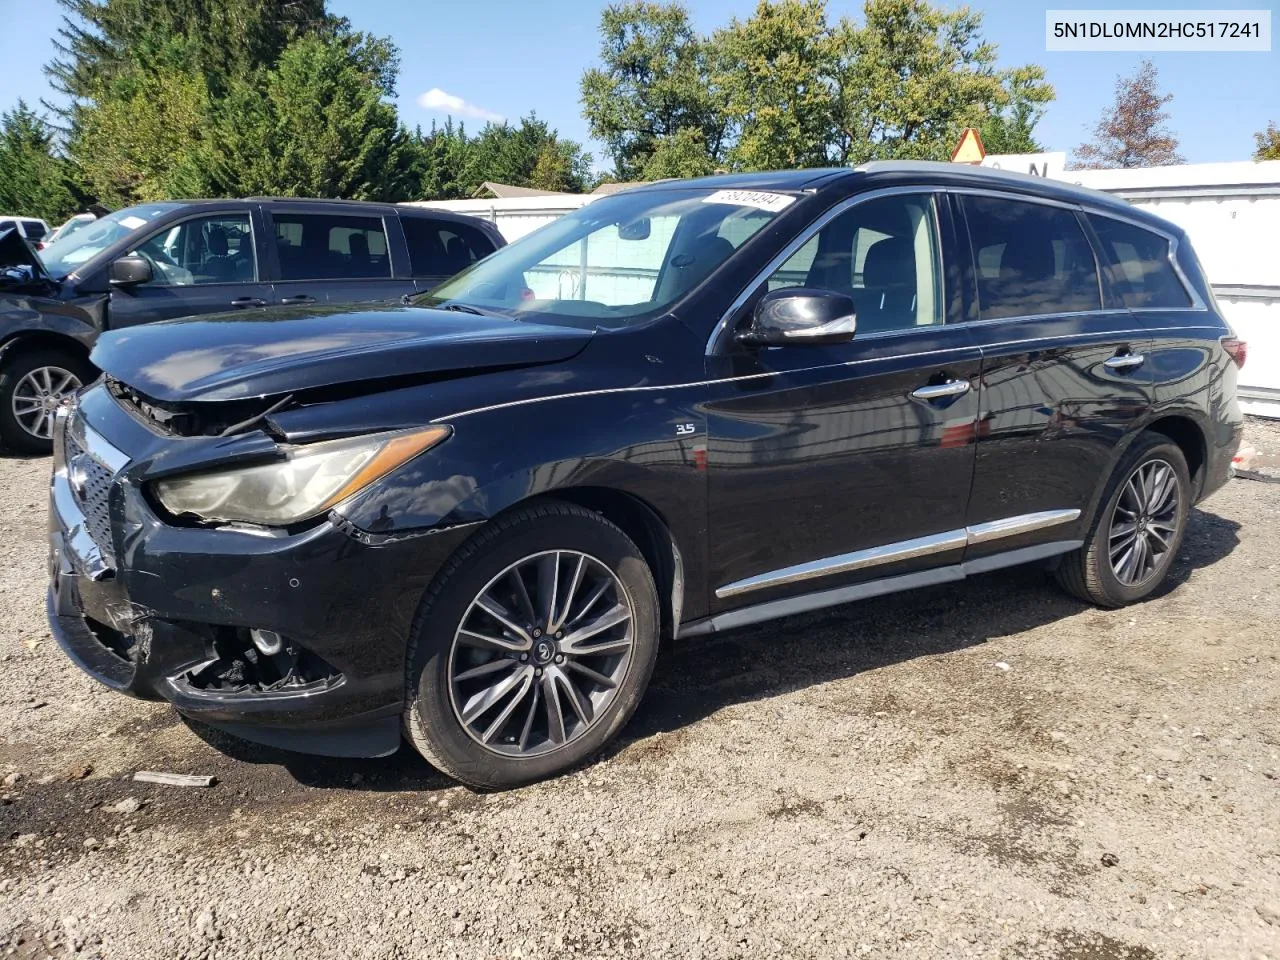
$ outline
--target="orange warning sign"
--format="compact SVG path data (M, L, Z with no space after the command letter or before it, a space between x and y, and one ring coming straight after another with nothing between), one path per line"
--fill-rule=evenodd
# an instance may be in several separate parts
M974 128L966 128L963 132L959 142L951 157L951 162L974 164L980 164L986 154L978 130Z

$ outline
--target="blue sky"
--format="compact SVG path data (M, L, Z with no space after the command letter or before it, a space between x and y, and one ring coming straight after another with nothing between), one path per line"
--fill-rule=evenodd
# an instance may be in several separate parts
M464 3L415 0L330 0L330 9L349 18L357 28L393 38L403 52L398 101L402 119L411 126L444 119L450 102L463 101L468 125L481 125L483 116L518 117L533 110L567 136L586 143L589 139L578 101L578 83L583 70L597 61L599 4L567 0L472 0ZM1252 134L1280 118L1280 49L1267 53L1153 53L1163 87L1174 95L1170 123L1189 162L1247 160L1253 148ZM1110 103L1115 75L1134 70L1140 54L1048 53L1044 47L1045 9L1101 8L1103 3L1060 0L1038 5L1012 0L973 0L972 6L984 12L986 37L998 44L1002 66L1036 61L1045 67L1058 95L1036 133L1050 149L1070 150L1086 138L1101 110ZM21 96L32 102L51 94L40 68L53 54L52 37L60 18L55 0L0 0L0 63L6 65L0 87L0 109L8 109ZM755 0L690 0L688 5L700 30L707 31L751 12ZM830 17L861 14L861 0L829 0ZM1201 0L1196 8L1238 9L1249 5L1248 0L1211 4ZM1129 0L1125 8L1168 8L1172 1L1145 3ZM1280 29L1276 3L1272 0L1273 24Z

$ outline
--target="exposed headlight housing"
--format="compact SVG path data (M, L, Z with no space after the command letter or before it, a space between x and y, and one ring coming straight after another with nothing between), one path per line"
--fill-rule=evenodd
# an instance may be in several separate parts
M446 425L350 438L289 447L284 461L169 477L153 483L154 496L173 515L191 515L204 520L286 526L314 517L357 492L446 438L451 431Z

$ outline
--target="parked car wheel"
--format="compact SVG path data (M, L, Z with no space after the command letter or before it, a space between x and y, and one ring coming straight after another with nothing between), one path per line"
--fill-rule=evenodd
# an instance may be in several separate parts
M564 503L546 502L503 518L461 548L429 588L416 619L409 648L406 729L410 740L429 762L458 780L479 788L506 789L560 773L594 755L631 717L649 681L658 649L659 609L654 579L638 548L619 528L595 512Z
M51 348L19 349L6 358L0 370L0 438L10 451L27 454L47 454L51 452L54 418L59 407L69 403L76 391L96 377L96 373L88 363L68 352Z
M1070 593L1099 606L1113 608L1130 604L1151 594L1165 579L1184 537L1192 496L1188 467L1181 449L1162 435L1146 434L1139 437L1117 468L1083 547L1064 557L1056 573L1060 584Z

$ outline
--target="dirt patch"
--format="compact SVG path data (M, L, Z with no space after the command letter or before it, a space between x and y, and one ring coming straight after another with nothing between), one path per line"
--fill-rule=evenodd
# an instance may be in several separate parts
M375 761L326 760L257 747L181 722L167 706L128 700L93 684L65 660L43 626L45 461L0 461L0 782L0 865L0 956L129 958L644 957L982 957L1111 960L1280 956L1280 627L1280 485L1237 480L1197 509L1170 585L1154 600L1123 611L1096 611L1061 594L1038 569L1018 569L770 624L678 646L663 655L639 715L600 762L555 781L496 796L457 788L408 751ZM196 790L133 783L139 768L216 775L216 787ZM1248 443L1280 454L1280 428L1251 422Z

